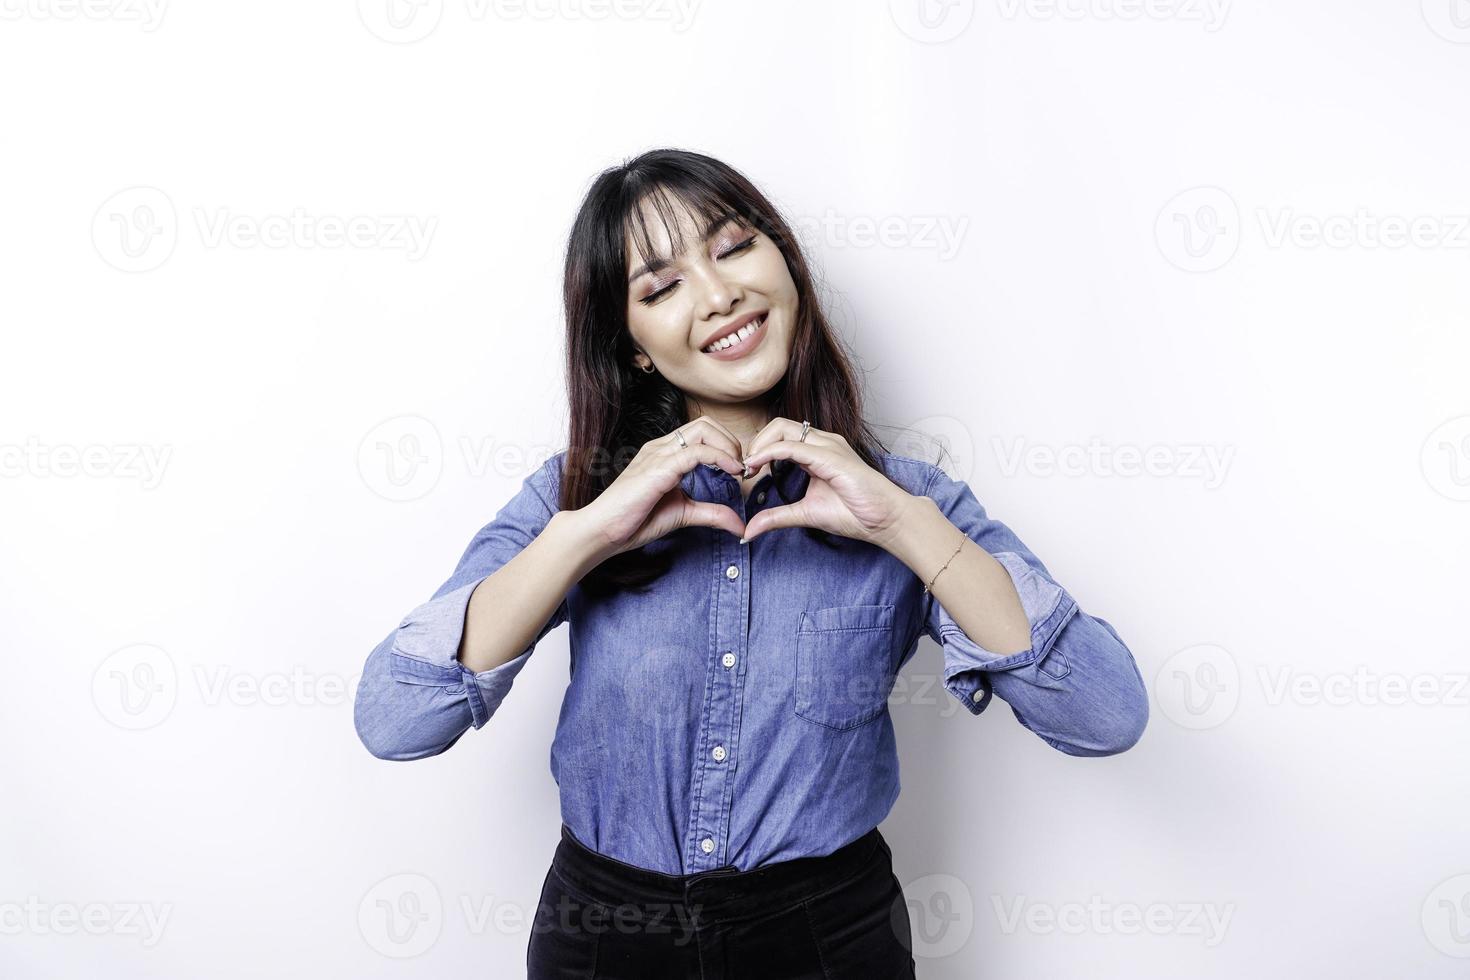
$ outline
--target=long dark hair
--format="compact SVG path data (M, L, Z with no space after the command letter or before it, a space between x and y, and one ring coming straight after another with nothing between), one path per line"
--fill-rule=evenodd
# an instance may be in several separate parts
M648 151L602 172L593 182L576 216L566 250L563 291L567 330L566 380L570 413L568 448L561 479L560 508L579 509L594 500L622 471L643 444L688 422L685 395L659 373L645 373L633 364L634 347L627 323L627 239L632 237L644 262L654 255L641 204L649 203L664 225L676 255L685 248L675 212L678 204L703 222L734 214L771 239L783 254L799 298L793 346L786 375L767 394L770 415L809 420L814 427L841 434L865 462L881 471L879 454L886 450L864 418L859 374L822 309L807 261L792 229L773 204L741 173L713 157L680 149L665 148ZM608 559L581 580L583 588L597 595L624 588L643 590L668 568L668 557L644 547ZM832 547L841 545L819 529L804 530Z

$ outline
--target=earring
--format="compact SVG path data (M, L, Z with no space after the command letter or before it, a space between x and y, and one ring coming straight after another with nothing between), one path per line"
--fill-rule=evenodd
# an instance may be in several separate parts
M645 373L654 373L656 369L651 362L646 366L640 369Z

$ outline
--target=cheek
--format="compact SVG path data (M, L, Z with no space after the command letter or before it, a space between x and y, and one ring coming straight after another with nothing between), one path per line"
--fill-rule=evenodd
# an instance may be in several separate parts
M654 308L647 308L635 303L636 310L630 311L628 321L630 333L635 341L642 349L656 353L684 346L687 339L690 320L686 313L671 296Z
M796 294L795 285L791 277L783 256L773 248L759 269L759 275L763 290L768 296L794 299Z

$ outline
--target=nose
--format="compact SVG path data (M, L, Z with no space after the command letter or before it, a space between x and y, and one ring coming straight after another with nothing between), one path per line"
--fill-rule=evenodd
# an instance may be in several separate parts
M737 306L743 297L743 292L738 285L726 279L714 263L706 262L688 274L698 292L696 314L700 320L705 321L726 316Z

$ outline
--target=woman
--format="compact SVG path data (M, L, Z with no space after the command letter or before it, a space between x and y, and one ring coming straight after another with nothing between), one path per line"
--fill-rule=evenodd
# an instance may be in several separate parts
M942 645L945 687L974 715L998 692L1021 723L1062 752L1093 757L1124 751L1138 739L1149 717L1145 688L1131 654L1108 622L1086 614L1006 525L989 518L967 485L930 463L886 452L864 422L857 376L822 313L807 264L786 221L749 180L719 161L691 152L657 149L598 176L570 232L563 284L568 326L569 444L533 473L470 543L453 575L371 652L357 693L356 730L374 756L403 761L441 753L492 716L542 636L569 621L571 673L550 758L564 822L527 947L530 977L914 977L908 914L879 825L899 794L896 746L886 698L922 633Z

